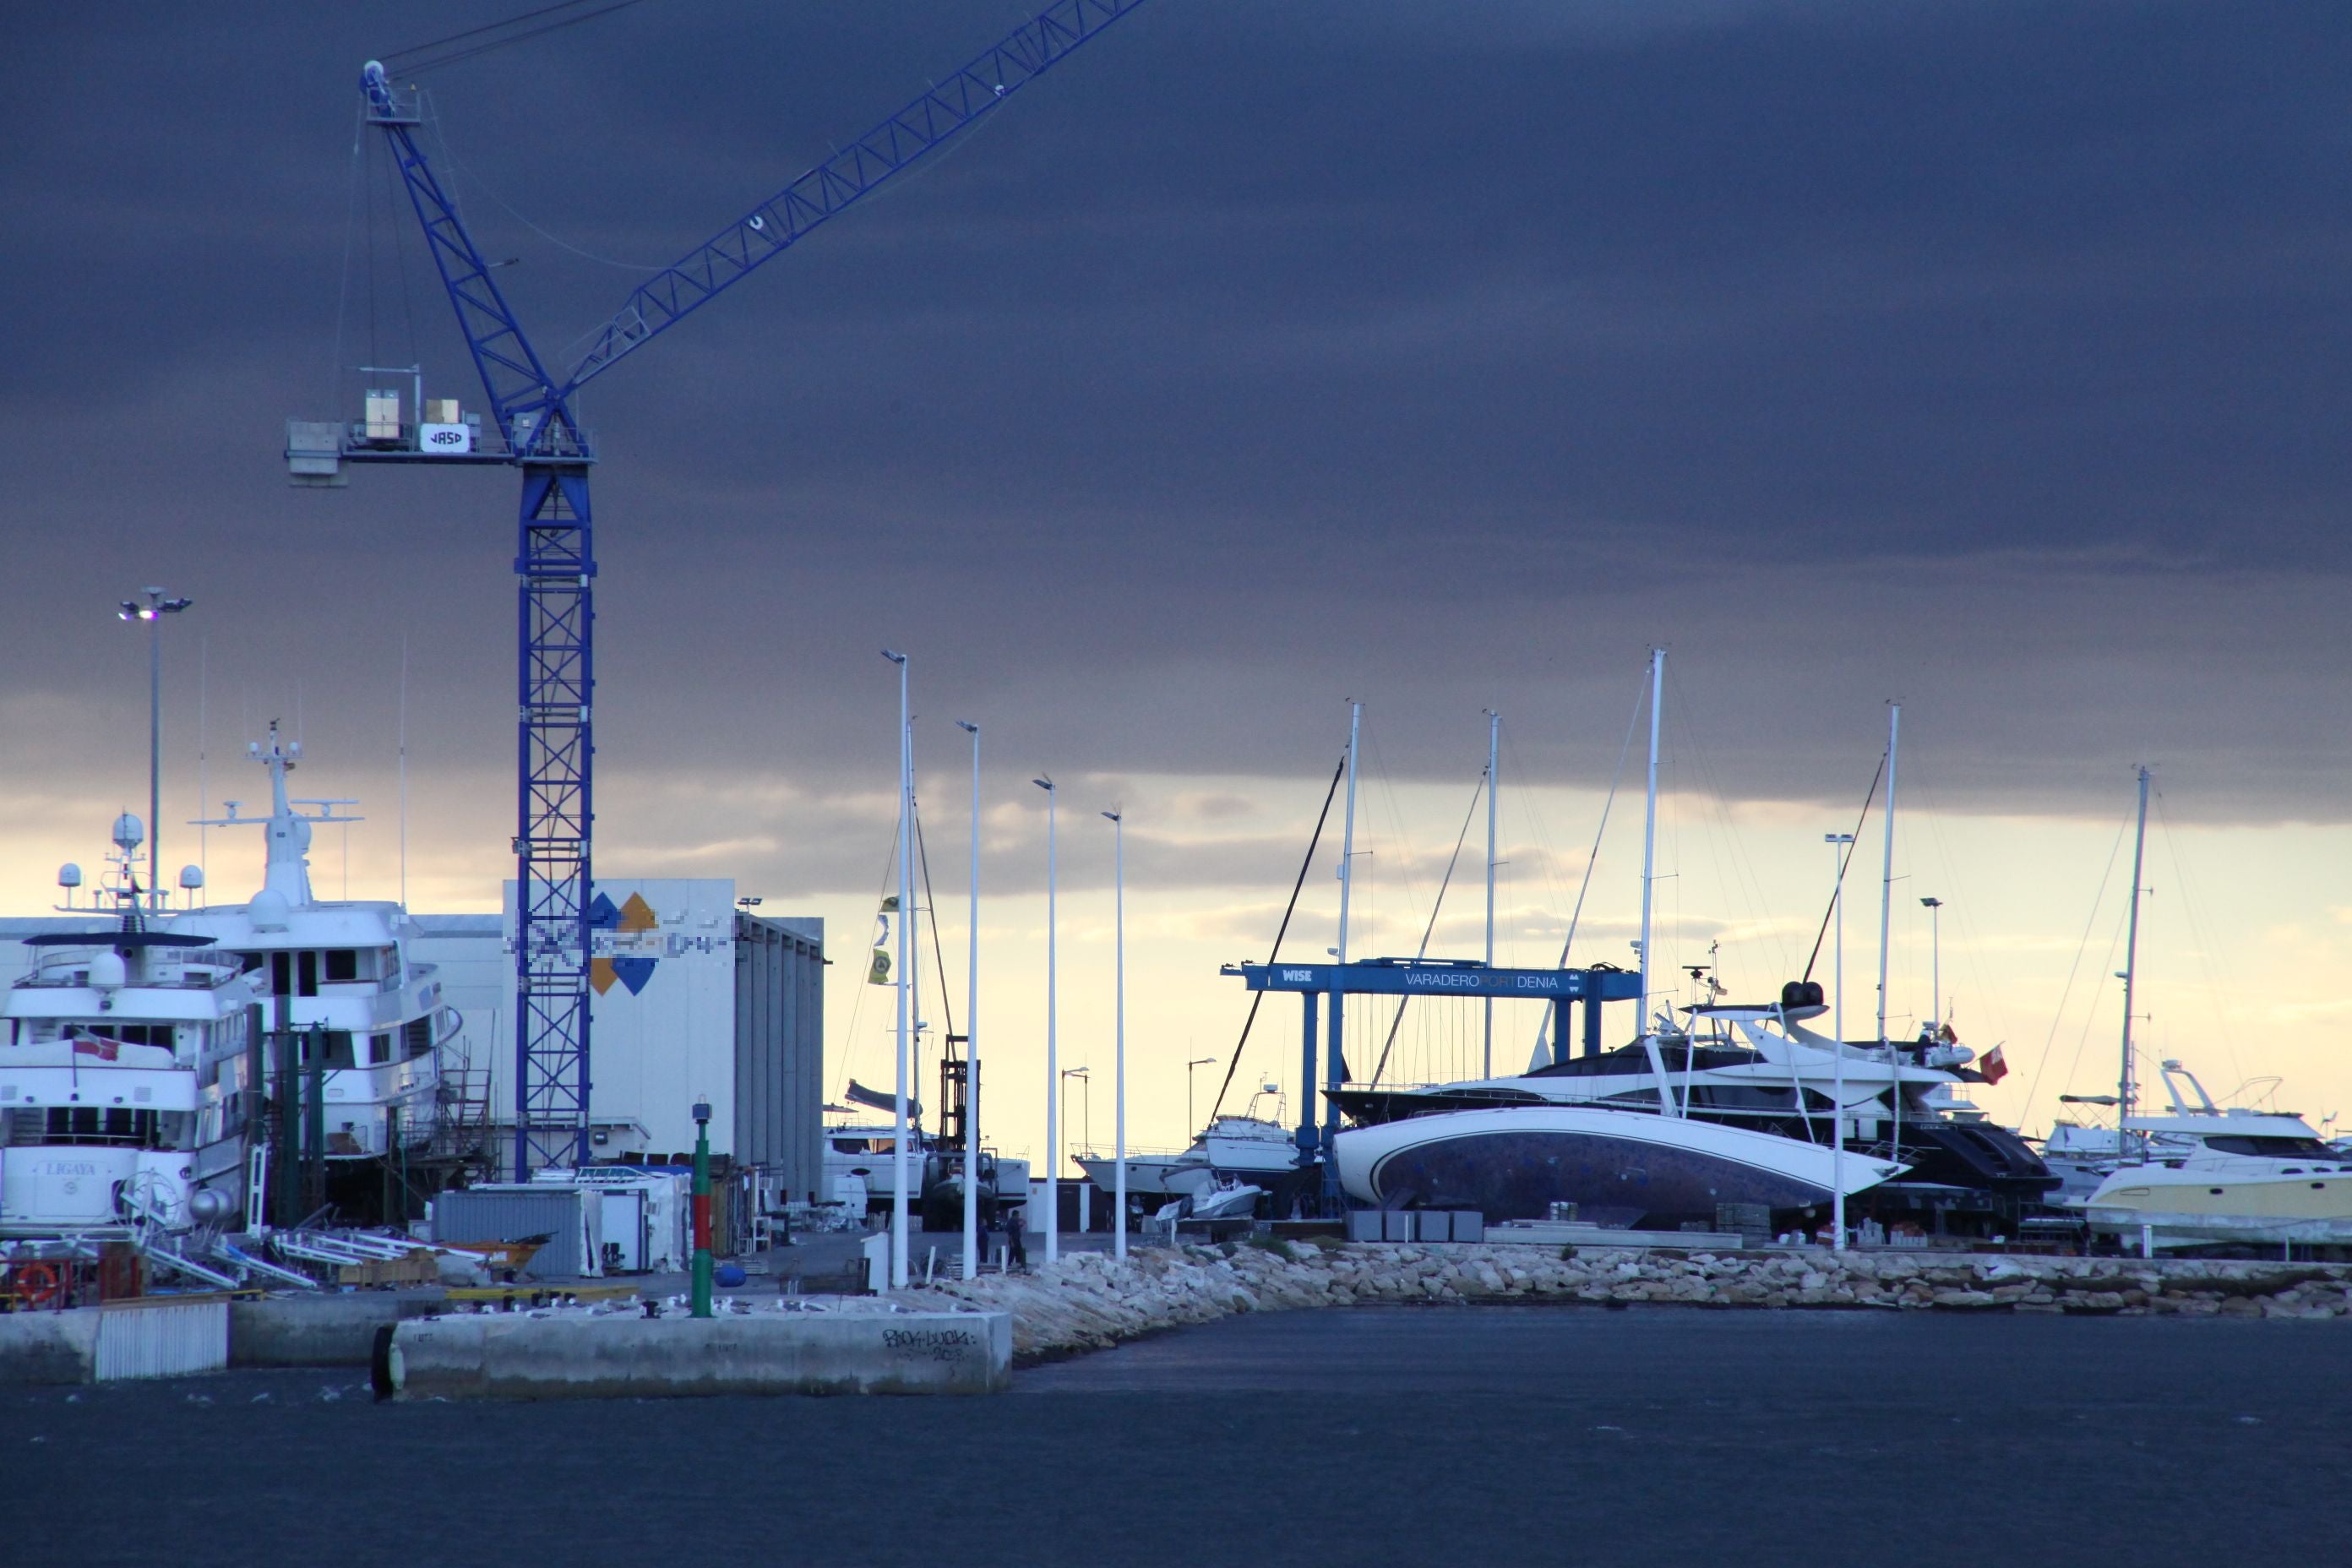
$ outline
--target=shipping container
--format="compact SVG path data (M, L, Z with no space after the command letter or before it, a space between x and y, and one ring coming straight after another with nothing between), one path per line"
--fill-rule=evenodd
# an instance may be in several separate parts
M491 1184L442 1192L431 1204L433 1239L440 1243L522 1242L543 1237L547 1238L520 1273L530 1278L554 1279L593 1277L602 1274L603 1205L601 1193L571 1184Z

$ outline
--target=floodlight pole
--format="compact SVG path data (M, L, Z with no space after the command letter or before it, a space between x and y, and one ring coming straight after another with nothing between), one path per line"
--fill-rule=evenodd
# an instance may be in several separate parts
M150 628L151 703L151 784L148 831L149 873L148 907L151 911L160 910L160 630L164 616L184 612L194 602L186 597L166 597L163 587L150 585L142 589L146 603L131 600L121 601L118 611L120 619L144 621Z
M1833 1082L1833 1160L1832 1166L1833 1250L1846 1250L1845 1194L1843 1180L1846 1117L1843 1067L1845 1048L1843 1027L1843 910L1842 876L1844 852L1854 842L1853 834L1824 834L1824 841L1832 850L1833 885L1832 902L1836 923Z
M1497 773L1500 714L1489 709L1490 732L1486 781L1488 812L1486 895L1485 962L1489 970L1495 965L1496 881L1497 842ZM1494 1013L1493 997L1484 999L1484 1044L1482 1077L1493 1078L1492 1050Z
M891 1274L892 1289L904 1289L908 1284L909 1163L908 1143L909 1131L908 1110L910 1066L910 963L909 934L913 919L912 874L912 788L907 656L885 648L882 655L898 666L899 680L899 878L898 940L896 1077L894 1098L893 1184Z
M972 738L972 784L970 869L966 1095L963 1123L963 1221L964 1278L976 1279L979 1270L978 1187L980 1170L980 1066L977 1023L979 930L981 801L980 785L980 725L959 720L957 724Z
M1114 824L1115 837L1115 1258L1124 1259L1128 1247L1128 1197L1125 1136L1124 1016L1123 816L1116 810L1100 814Z
M1046 1263L1058 1259L1058 1205L1060 1150L1060 1118L1058 1114L1058 1060L1056 1030L1057 844L1056 832L1057 794L1050 776L1033 779L1033 784L1045 792L1048 798L1048 869L1046 1030L1047 1145L1044 1224Z

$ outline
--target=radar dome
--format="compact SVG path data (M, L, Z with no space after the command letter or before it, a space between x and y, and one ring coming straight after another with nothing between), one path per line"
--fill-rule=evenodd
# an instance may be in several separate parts
M125 813L118 816L112 827L112 841L126 852L144 841L144 831L142 822L135 815Z
M279 892L266 889L254 896L248 906L248 912L255 930L261 931L278 931L287 929L290 910L289 900Z
M205 874L200 867L192 864L184 866L179 874L179 887L187 889L201 889L205 884Z
M127 965L121 954L110 949L93 954L89 968L89 980L91 986L101 991L110 992L128 984Z
M73 889L82 885L83 876L81 869L77 863L68 862L62 865L58 873L58 885L63 888Z

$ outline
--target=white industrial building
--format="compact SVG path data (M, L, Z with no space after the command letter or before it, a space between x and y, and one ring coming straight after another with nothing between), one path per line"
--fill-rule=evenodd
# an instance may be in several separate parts
M712 1151L773 1170L785 1191L812 1192L821 1184L824 922L814 919L758 916L738 907L732 879L599 879L594 887L590 1034L592 1152L598 1159L686 1155L695 1145L694 1103L709 1101ZM419 915L418 956L441 966L445 1000L466 1013L472 1069L488 1075L501 1160L510 1158L515 1056L515 883L509 881L501 917Z

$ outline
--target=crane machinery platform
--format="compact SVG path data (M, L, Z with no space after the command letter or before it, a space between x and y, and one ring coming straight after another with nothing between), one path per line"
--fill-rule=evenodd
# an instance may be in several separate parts
M526 334L417 137L425 121L420 89L398 86L381 63L369 60L362 74L364 120L387 143L482 384L486 405L469 413L455 399L424 399L421 370L359 367L364 374L414 378L405 407L399 387L369 386L359 419L289 419L284 456L296 486L341 487L352 464L395 463L510 466L522 471L516 560L519 617L516 986L513 1177L525 1180L540 1165L585 1163L591 1092L589 996L593 825L594 557L589 476L598 455L572 405L584 385L1003 105L1008 98L1144 2L1140 0L1059 0L635 289L567 369L551 369Z

